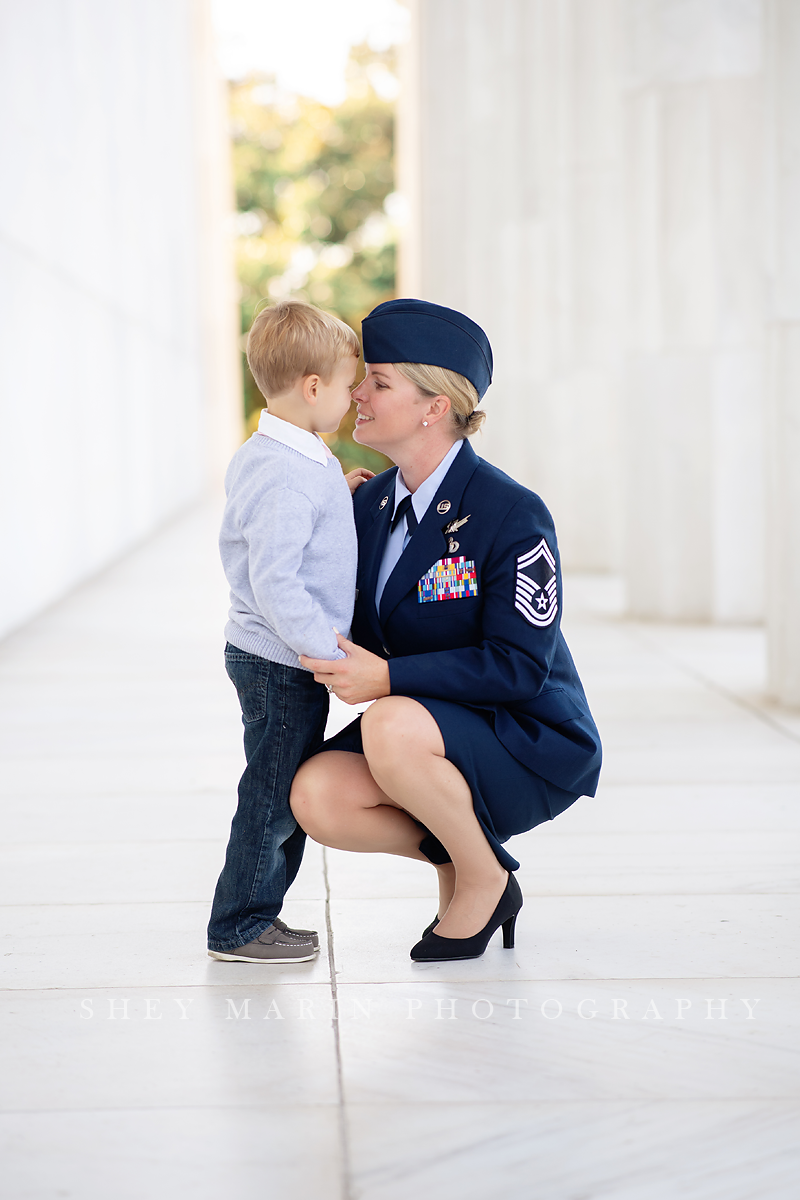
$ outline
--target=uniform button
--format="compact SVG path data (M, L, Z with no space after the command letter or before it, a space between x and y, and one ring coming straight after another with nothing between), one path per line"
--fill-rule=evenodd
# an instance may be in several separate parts
M382 648L385 654L389 657L391 653L387 646L383 644Z

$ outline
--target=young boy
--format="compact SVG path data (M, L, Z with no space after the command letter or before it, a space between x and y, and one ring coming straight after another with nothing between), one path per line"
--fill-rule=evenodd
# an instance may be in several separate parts
M348 637L354 604L357 552L351 492L372 473L361 469L346 476L318 434L336 430L349 407L359 351L356 333L336 318L302 301L284 301L261 311L248 336L247 355L252 374L268 405L253 436L234 455L225 479L227 498L220 538L221 555L232 599L226 631L226 666L242 706L246 763L223 869L216 888L208 930L208 955L224 961L287 963L310 960L320 948L315 931L291 929L278 919L285 895L299 868L305 839L288 806L291 784L298 766L321 746L328 712L329 694L299 662L299 654L330 659L342 657L334 629Z

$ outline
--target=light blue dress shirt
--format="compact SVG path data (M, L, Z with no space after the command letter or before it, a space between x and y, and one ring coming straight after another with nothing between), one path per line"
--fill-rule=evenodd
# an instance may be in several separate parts
M417 521L421 521L463 444L462 438L453 445L439 465L423 482L412 495L412 505ZM405 516L389 534L377 578L375 603L378 610L383 592L389 577L397 564L410 539L406 519ZM394 505L392 511L392 520L400 502L407 496L411 494L403 479L402 473L399 469L396 476Z

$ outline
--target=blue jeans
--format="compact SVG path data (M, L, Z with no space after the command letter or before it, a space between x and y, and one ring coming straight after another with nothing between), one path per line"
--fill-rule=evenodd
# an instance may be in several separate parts
M257 938L279 915L286 891L296 877L302 858L305 836L293 817L289 804L291 784L298 767L322 745L330 700L326 689L307 671L274 663L227 644L225 652L226 670L238 692L244 727L244 746L247 766L238 786L238 807L233 819L225 863L216 887L208 929L208 949L231 951Z

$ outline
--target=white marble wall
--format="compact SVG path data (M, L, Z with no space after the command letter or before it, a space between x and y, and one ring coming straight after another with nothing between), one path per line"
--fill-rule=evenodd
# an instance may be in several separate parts
M624 275L621 153L620 34L617 0L420 0L412 6L413 26L400 124L400 180L412 211L401 259L400 291L463 309L486 328L495 351L496 379L486 399L487 426L475 443L479 452L543 495L556 516L564 559L570 566L598 570L617 568L621 558L621 480L618 425Z
M624 15L628 264L629 355L626 384L626 566L631 607L635 615L673 619L758 620L764 613L764 519L762 452L763 236L762 10L758 0L626 0Z
M767 393L768 397L767 448L768 501L767 528L769 590L767 603L770 689L785 704L800 708L800 7L795 0L768 0L767 13L768 212Z
M188 0L31 0L0 6L0 160L4 181L0 194L0 551L4 581L0 596L0 634L18 625L114 558L198 495L236 440L237 396L231 278L220 244L226 170L205 3Z

